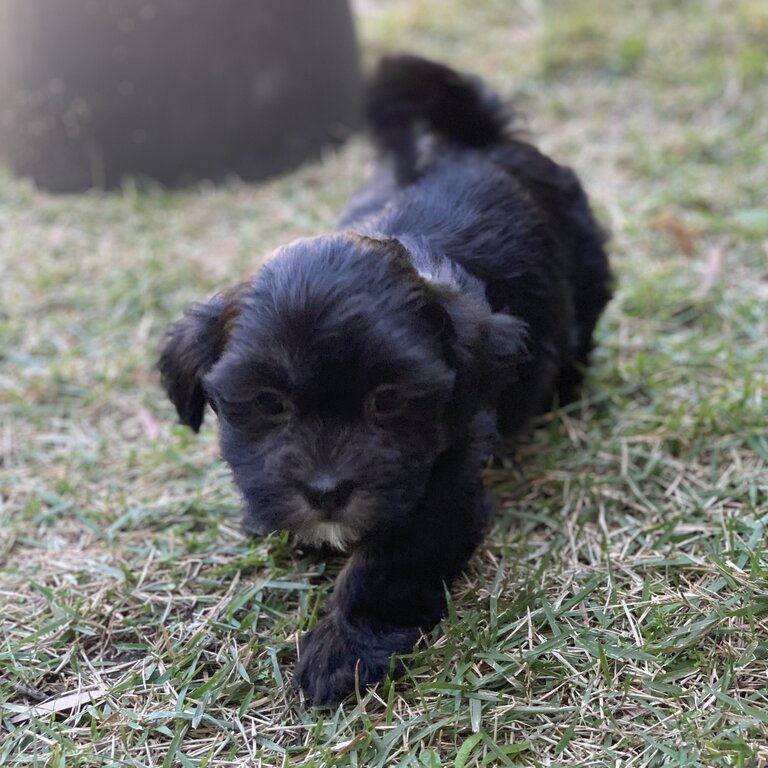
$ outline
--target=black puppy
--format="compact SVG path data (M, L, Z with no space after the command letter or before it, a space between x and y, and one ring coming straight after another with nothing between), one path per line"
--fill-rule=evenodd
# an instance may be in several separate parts
M281 248L251 280L192 309L170 329L160 363L164 385L184 424L199 430L207 402L218 415L222 453L244 498L244 529L253 535L288 528L302 541L351 551L325 614L302 639L295 679L309 701L319 704L337 701L353 690L357 674L361 688L377 682L391 669L393 655L409 653L421 632L439 622L445 606L445 587L459 574L481 538L490 509L480 476L500 433L515 434L556 399L568 400L591 351L593 328L610 295L610 276L602 235L576 176L514 135L508 114L479 81L414 56L384 59L370 88L367 107L374 138L391 159L353 199L336 233L296 242Z

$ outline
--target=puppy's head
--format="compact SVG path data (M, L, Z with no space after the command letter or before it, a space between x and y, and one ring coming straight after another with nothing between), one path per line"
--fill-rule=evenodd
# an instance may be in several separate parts
M340 548L383 527L402 524L423 493L435 458L463 433L474 413L491 408L524 342L522 325L509 316L492 314L477 285L461 286L450 279L425 279L399 241L374 239L346 233L298 242L284 248L262 267L253 280L190 310L183 319L171 327L160 361L163 383L184 424L199 429L207 402L218 415L222 452L245 499L244 528L252 534L286 528L313 544L327 543Z

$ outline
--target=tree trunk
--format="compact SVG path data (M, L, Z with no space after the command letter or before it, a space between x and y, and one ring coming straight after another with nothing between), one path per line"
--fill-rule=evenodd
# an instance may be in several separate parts
M357 123L360 93L360 71L352 19L347 0L0 0L0 155L18 175L31 176L40 187L54 192L117 187L127 175L174 186L204 179L219 181L232 174L246 180L261 179L316 156L324 144L341 141Z

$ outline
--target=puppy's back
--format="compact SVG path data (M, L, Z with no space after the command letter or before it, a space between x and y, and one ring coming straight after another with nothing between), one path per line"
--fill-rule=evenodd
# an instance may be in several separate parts
M534 346L533 355L556 379L561 402L571 398L591 349L594 326L611 296L612 278L605 249L606 236L593 214L587 196L575 172L549 158L515 132L512 111L477 78L455 72L448 67L412 56L384 58L370 85L366 111L374 139L385 156L385 163L352 200L341 220L343 226L423 244L426 249L450 259L481 280L493 310L508 312L529 323ZM513 432L514 422L501 418Z

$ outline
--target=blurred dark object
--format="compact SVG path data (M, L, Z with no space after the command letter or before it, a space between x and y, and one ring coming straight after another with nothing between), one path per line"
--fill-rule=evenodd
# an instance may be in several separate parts
M42 189L61 192L118 187L126 175L175 186L203 179L221 180L232 174L246 180L261 179L316 156L324 145L342 141L357 124L361 79L352 15L345 0L7 0L0 0L0 156L17 174L32 177Z

